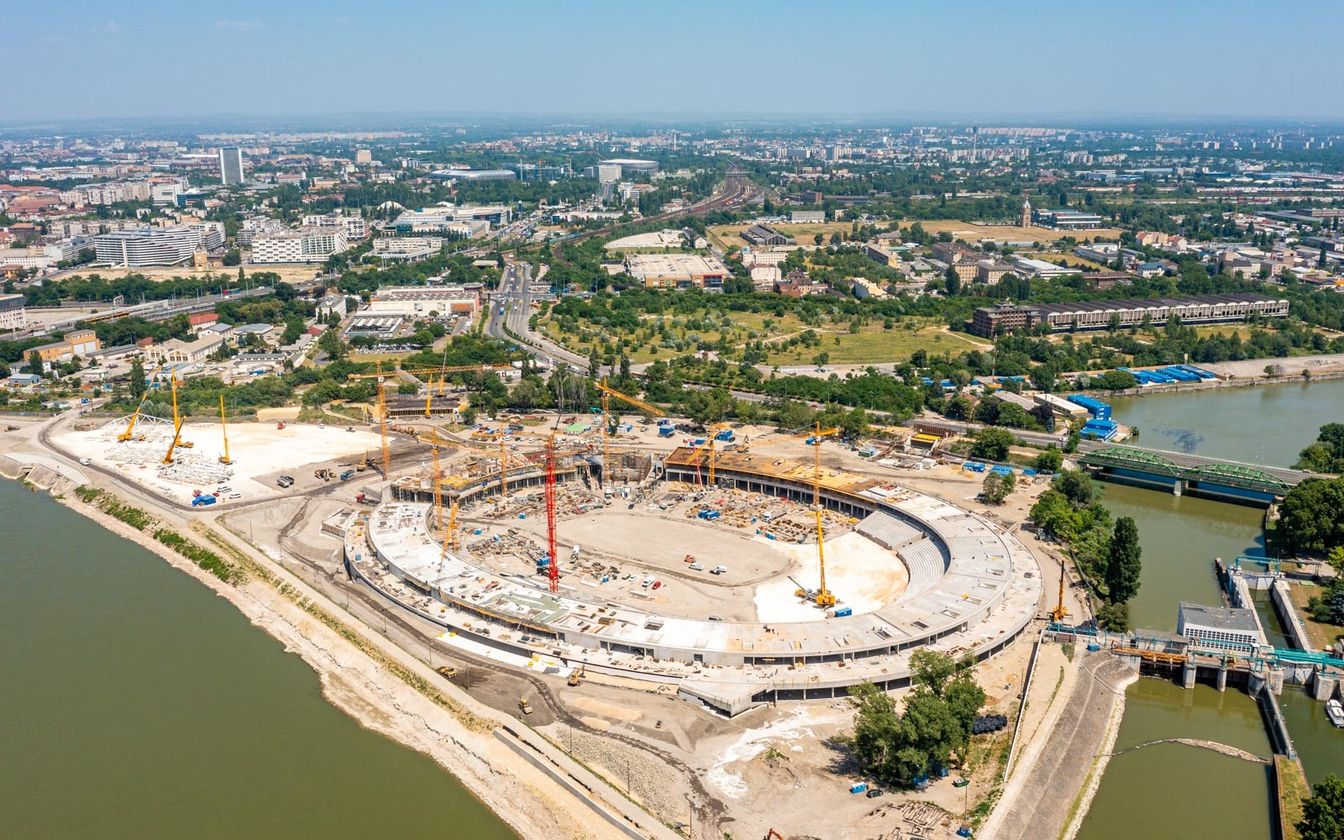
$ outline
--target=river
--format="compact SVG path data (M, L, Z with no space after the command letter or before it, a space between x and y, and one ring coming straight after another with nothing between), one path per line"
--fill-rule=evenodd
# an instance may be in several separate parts
M120 538L44 496L0 480L0 519L6 528L0 591L0 817L0 837L203 837L461 836L491 840L515 835L434 761L363 728L324 700L316 673L221 598L139 546Z
M1182 745L1166 744L1118 755L1110 763L1079 836L1088 840L1113 837L1271 836L1271 808L1264 770L1251 763ZM1140 428L1139 445L1271 465L1290 466L1324 423L1338 420L1344 400L1344 381L1155 394L1112 400L1116 420ZM1179 600L1218 604L1221 598L1212 571L1212 558L1263 553L1262 509L1105 483L1103 499L1115 516L1133 516L1139 526L1144 563L1139 595L1130 605L1134 626L1174 631ZM1130 687L1116 749L1160 738L1191 737L1223 742L1268 757L1269 749L1255 703L1239 690L1221 694L1204 685L1190 693L1161 680L1142 679ZM1309 779L1315 781L1344 765L1344 733L1330 726L1322 706L1291 685L1286 687L1280 701ZM1268 628L1272 636L1278 629L1275 619Z

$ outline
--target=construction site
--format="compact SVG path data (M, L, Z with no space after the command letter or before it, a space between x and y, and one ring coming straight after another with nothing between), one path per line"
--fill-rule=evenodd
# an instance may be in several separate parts
M855 683L870 681L893 689L909 684L908 656L923 645L984 659L1011 643L1035 616L1042 589L1035 559L1019 540L965 509L898 485L822 466L820 453L836 430L814 430L805 443L813 453L812 463L756 454L724 424L679 444L671 421L624 423L606 408L594 424L556 417L550 428L515 424L461 441L435 429L406 431L430 449L420 468L395 476L383 503L366 516L352 511L342 530L347 572L448 631L445 641L522 663L543 661L557 674L598 672L654 682L729 716L772 701L842 696Z
M79 457L82 463L114 471L118 476L170 502L198 507L249 503L349 478L371 468L378 469L382 438L365 427L228 421L222 400L217 418L189 423L177 412L176 383L170 383L174 417L159 418L138 410L126 417L111 420L75 422L54 438L56 443Z
M810 812L789 802L780 779L814 777L822 784L838 784L827 739L850 726L849 688L864 681L897 691L910 683L910 654L922 648L975 656L992 706L1005 710L1019 676L1029 628L1043 598L1043 577L1035 556L1016 535L964 506L979 484L936 462L935 444L909 436L869 448L840 440L834 428L791 433L761 426L696 425L615 393L593 413L504 415L468 428L456 421L457 399L435 383L421 396L395 400L380 392L365 424L232 421L222 405L216 418L72 418L51 440L73 456L178 507L220 512L220 523L273 557L300 558L347 605L379 610L381 627L416 628L399 643L424 653L440 674L496 708L515 713L577 758L615 780L665 821L675 821L691 795L712 819L742 820L753 831L787 812L793 825L807 824ZM899 821L912 829L960 811L967 792L948 784L909 808L896 797L875 806L839 787L827 807L874 831ZM622 414L611 403L631 401L643 415Z

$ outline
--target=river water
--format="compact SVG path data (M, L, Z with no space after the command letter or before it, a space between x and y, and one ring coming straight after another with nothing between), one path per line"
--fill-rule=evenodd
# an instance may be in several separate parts
M509 838L512 832L433 761L361 727L323 700L317 674L225 601L148 551L110 533L46 497L0 480L0 518L6 530L0 568L0 837L224 837L443 836Z
M1265 770L1252 763L1179 744L1164 744L1114 756L1079 835L1087 840L1126 836L1153 838L1204 836L1270 837L1272 809ZM1118 398L1112 401L1116 420L1140 428L1139 445L1271 465L1291 466L1300 450L1313 441L1320 426L1344 415L1344 380ZM1130 608L1134 626L1174 631L1179 601L1219 604L1221 598L1212 570L1212 558L1263 554L1262 509L1107 483L1102 497L1115 516L1133 516L1139 526L1144 563L1140 592ZM1162 680L1142 679L1130 687L1116 750L1160 738L1187 737L1218 741L1267 757L1271 753L1255 702L1234 688L1222 694L1202 684L1191 693ZM1290 685L1279 699L1307 775L1313 782L1344 766L1344 732L1331 727L1321 705ZM1280 628L1272 617L1267 630L1274 636Z

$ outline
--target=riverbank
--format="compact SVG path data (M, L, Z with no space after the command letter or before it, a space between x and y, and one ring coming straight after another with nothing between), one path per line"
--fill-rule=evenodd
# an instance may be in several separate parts
M1026 840L1038 837L1058 837L1065 831L1075 832L1092 799L1116 739L1125 704L1125 688L1139 676L1114 657L1104 653L1077 654L1084 659L1067 667L1038 729L1032 735L1020 760L1015 764L1001 799L981 833L997 840Z
M412 658L378 642L376 634L338 615L335 607L281 570L253 557L244 567L245 579L239 584L226 583L143 532L73 497L71 482L56 480L50 492L58 502L110 532L153 553L234 605L250 622L281 642L286 651L297 655L318 674L324 698L362 726L427 755L460 781L472 794L522 837L624 837L571 793L513 751L493 734L502 725L491 710L478 706L468 696L450 697L454 690ZM221 550L232 543L207 524L182 529ZM151 509L150 513L166 525L182 526L167 513Z

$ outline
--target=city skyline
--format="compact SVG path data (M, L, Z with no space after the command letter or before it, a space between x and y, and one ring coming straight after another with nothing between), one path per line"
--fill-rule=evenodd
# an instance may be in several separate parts
M118 118L142 119L397 113L528 115L800 116L993 119L1013 116L1176 119L1219 117L1330 120L1344 116L1344 91L1327 85L1297 96L1288 81L1327 77L1335 68L1325 27L1293 28L1293 64L1285 66L1283 50L1266 47L1264 9L1251 3L1165 5L1132 2L1117 19L1113 10L1045 2L1027 10L977 2L955 10L858 2L836 10L795 3L683 4L675 14L596 2L564 10L526 2L505 10L467 6L296 4L281 8L244 0L225 9L151 3L137 15L105 2L69 2L56 24L49 8L17 8L6 17L13 30L30 34L12 45L12 60L29 83L12 86L4 118L11 123ZM1330 14L1329 4L1303 1L1276 6L1274 15L1306 22Z

